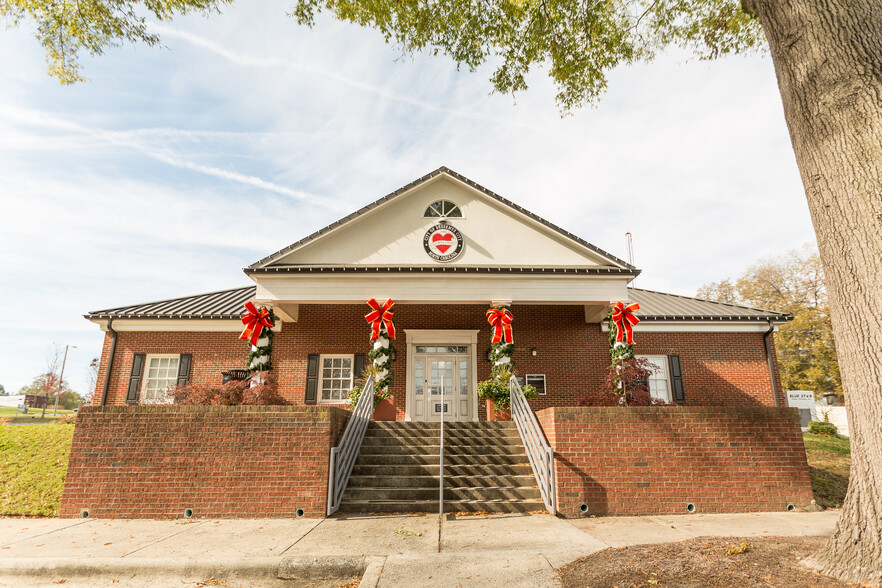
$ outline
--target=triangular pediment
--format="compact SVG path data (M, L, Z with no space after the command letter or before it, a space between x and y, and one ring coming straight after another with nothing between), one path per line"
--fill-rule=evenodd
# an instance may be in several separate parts
M446 168L440 169L367 206L361 210L250 266L248 270L302 267L390 267L461 266L465 268L609 268L615 271L637 271L625 262L597 248ZM461 216L450 216L445 220L448 228L432 229L442 223L440 217L426 217L426 209L439 200L458 206ZM456 250L449 245L461 239L461 251L452 259L444 259ZM436 239L427 252L427 234ZM449 233L456 234L451 242Z

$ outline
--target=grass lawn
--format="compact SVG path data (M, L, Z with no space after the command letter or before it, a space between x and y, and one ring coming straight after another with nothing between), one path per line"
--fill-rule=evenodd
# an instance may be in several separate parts
M41 426L0 426L0 515L13 516L57 516L64 483L75 425L56 424Z
M74 414L74 410L66 410L59 408L56 415L53 415L53 409L50 405L46 411L45 419L41 419L42 409L29 409L28 414L18 414L16 407L0 407L0 423L5 422L22 423L49 422L66 414Z
M817 504L826 508L841 508L845 497L848 484L850 465L850 442L848 438L834 438L805 433L804 440L810 473L813 492Z

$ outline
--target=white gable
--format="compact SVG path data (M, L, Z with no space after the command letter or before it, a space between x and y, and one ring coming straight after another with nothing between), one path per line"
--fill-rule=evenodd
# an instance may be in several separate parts
M324 235L308 241L273 260L265 266L293 265L350 266L420 266L443 265L519 267L618 267L622 266L548 226L449 175L442 173L345 223ZM447 222L462 233L464 246L459 256L448 262L437 262L426 253L423 242L426 231L439 222L439 218L424 218L426 207L439 200L454 202L462 210L463 218L449 218Z

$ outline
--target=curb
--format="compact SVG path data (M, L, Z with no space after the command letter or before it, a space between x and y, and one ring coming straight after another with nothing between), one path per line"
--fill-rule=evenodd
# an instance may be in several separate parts
M154 577L233 579L275 579L280 568L280 557L272 558L251 558L238 560L222 559L212 559L193 561L172 561L168 559L150 558L74 558L0 559L0 577L51 577L60 576L72 578L81 577L114 577L138 575Z
M341 580L361 578L367 567L368 563L365 556L304 556L285 557L278 567L277 575L279 579L292 580Z

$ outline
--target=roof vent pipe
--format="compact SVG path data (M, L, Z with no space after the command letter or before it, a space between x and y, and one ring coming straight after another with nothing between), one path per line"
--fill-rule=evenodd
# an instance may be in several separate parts
M108 318L106 327L112 338L107 367L102 393L100 405L105 406L106 404L107 396L113 363L118 334L112 327L113 318Z
M772 390L775 407L779 407L779 402L772 354L771 341L771 336L774 331L774 324L769 320L769 329L765 332L764 339L765 346Z

